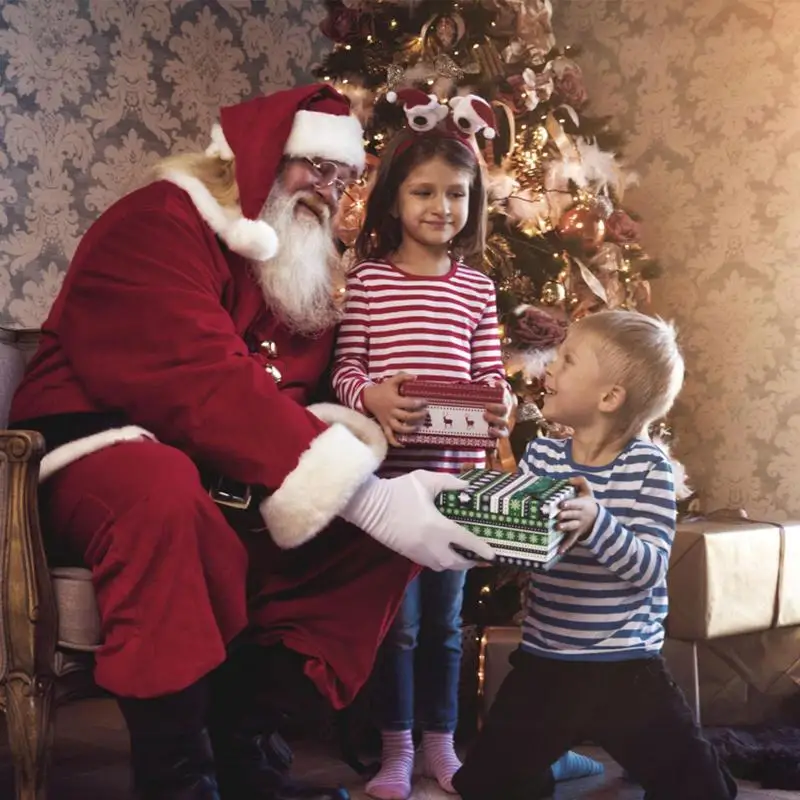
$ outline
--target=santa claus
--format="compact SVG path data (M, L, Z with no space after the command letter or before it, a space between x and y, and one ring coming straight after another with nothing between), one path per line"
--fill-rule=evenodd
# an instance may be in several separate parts
M343 191L363 167L362 130L344 98L325 84L288 90L223 109L207 153L172 157L158 167L157 179L108 208L83 237L42 333L42 343L13 402L13 427L41 431L50 449L42 465L42 512L48 539L92 570L101 619L103 644L96 657L96 681L116 696L130 732L134 785L140 797L155 800L267 800L346 797L346 791L292 784L262 745L286 713L313 711L322 697L338 709L348 704L368 677L378 645L418 564L440 570L470 566L450 545L492 558L484 543L437 512L432 499L439 490L463 485L451 477L420 472L387 481L373 475L387 448L379 426L357 413L329 403L312 404L323 385L339 310L331 221ZM258 524L235 531L226 515L234 507L255 509Z

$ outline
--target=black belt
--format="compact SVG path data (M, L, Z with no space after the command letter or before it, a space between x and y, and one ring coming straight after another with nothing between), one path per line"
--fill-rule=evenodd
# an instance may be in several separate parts
M75 412L50 415L16 421L8 425L9 429L36 431L44 437L48 451L52 451L66 444L110 429L122 427L129 424L121 414L114 412Z

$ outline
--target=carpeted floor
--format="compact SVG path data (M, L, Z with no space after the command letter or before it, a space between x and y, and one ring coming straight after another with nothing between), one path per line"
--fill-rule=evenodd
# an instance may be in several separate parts
M91 700L69 705L59 712L49 795L53 800L129 800L127 754L127 737L115 704L107 700ZM604 776L561 784L556 795L557 800L572 800L579 798L598 800L638 800L643 796L641 790L625 782L617 765L609 761L602 751L585 751L604 761L608 767ZM366 800L360 780L348 767L317 748L304 748L296 751L296 773L312 780L345 784L351 791L353 800ZM13 778L10 757L2 724L0 727L0 798L7 800L13 798ZM793 798L800 800L800 792L774 792L758 789L752 784L742 784L740 800L775 800ZM416 784L413 800L446 800L453 797L442 792L431 782L420 779Z

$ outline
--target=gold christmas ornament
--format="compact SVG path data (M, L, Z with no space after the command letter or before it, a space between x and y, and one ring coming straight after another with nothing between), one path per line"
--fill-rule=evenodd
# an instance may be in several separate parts
M540 297L542 303L549 306L553 306L562 304L566 298L566 291L565 287L562 283L555 281L548 281L543 285Z
M540 126L522 128L516 136L514 147L509 158L509 165L522 188L532 189L536 194L544 191L546 163L543 152L549 137L545 128Z
M549 135L546 128L540 125L533 128L531 135L531 144L538 150L543 150L549 138Z

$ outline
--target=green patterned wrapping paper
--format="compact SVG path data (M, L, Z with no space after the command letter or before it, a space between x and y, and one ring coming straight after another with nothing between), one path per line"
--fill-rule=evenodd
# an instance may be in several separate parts
M510 473L474 468L460 476L471 484L467 489L441 492L436 499L436 505L443 514L490 543L497 555L497 562L533 569L545 569L557 560L557 548L563 537L562 533L556 530L555 524L560 503L575 496L575 490L568 480L536 476L518 472Z

